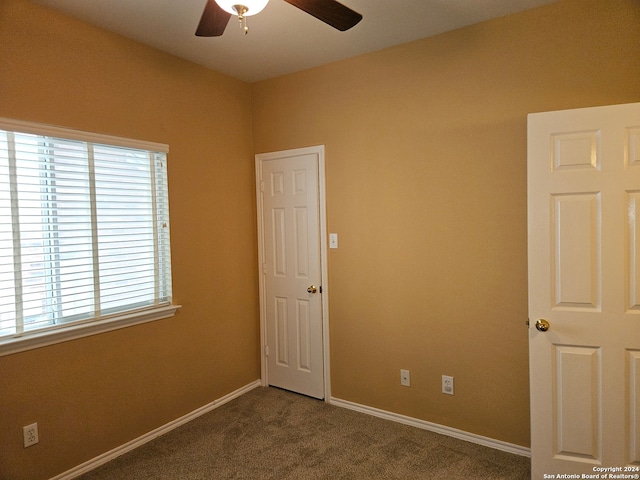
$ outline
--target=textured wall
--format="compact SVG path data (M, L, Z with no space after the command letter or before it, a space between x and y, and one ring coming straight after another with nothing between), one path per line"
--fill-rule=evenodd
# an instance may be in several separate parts
M47 479L167 423L260 377L254 177L251 135L250 86L22 0L0 1L0 116L58 125L83 130L169 144L169 178L174 301L183 308L172 318L0 358L0 479ZM22 426L38 421L41 443L25 450L22 445ZM237 132L246 132L248 143L237 143Z
M340 248L329 253L332 395L524 446L529 445L526 240L526 113L640 100L640 6L636 0L568 0L420 41L250 86L21 0L0 2L0 116L170 144L169 170L174 297L184 308L173 318L0 358L0 478L47 479L158 427L258 378L259 358L254 177L251 143L237 143L237 132L253 133L255 153L326 144L328 231L340 233ZM22 425L39 422L41 443L26 450L22 446ZM440 374L456 376L456 396L440 395ZM411 369L412 388L399 387L399 368Z
M635 0L564 0L554 4L318 68L254 84L254 146L256 153L320 144L326 144L328 231L340 233L340 249L329 251L330 326L332 395L337 397L524 446L529 446L529 410L527 313L526 120L530 112L640 101L640 3ZM439 393L442 373L456 377L456 396ZM411 388L399 386L399 369L411 369Z

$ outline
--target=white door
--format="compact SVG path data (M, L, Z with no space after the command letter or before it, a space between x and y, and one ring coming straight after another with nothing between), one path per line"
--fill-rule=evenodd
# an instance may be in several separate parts
M319 168L323 153L323 146L257 155L256 162L260 242L261 294L263 325L263 376L268 384L318 398L324 398L323 314L321 252L321 217L319 181Z
M640 474L640 103L534 114L528 118L528 213L531 424L532 478L561 478L557 474L576 474L583 478L608 478L612 468L623 474ZM539 323L548 322L548 331Z

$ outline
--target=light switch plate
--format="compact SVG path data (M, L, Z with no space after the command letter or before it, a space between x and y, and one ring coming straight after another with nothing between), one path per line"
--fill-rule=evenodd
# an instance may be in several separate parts
M329 233L329 248L332 249L337 249L338 247L338 234L336 233Z

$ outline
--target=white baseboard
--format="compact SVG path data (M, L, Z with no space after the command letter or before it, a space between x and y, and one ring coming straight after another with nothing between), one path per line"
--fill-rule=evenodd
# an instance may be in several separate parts
M400 423L430 431L440 434L503 451L527 457L531 457L531 452L529 448L478 435L453 428L406 416L336 398L332 396L329 402L330 404Z
M108 462L176 428L193 420L202 415L207 413L261 385L260 379L245 386L191 412L158 428L92 459L65 472L49 480L69 480L75 478Z

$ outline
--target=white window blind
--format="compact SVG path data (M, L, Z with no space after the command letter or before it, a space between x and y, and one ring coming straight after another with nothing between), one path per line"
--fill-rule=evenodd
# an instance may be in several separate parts
M29 124L24 128L4 128L0 120L0 342L116 318L120 315L171 305L171 282L166 147L157 144L147 145L157 148L140 148L139 142Z

